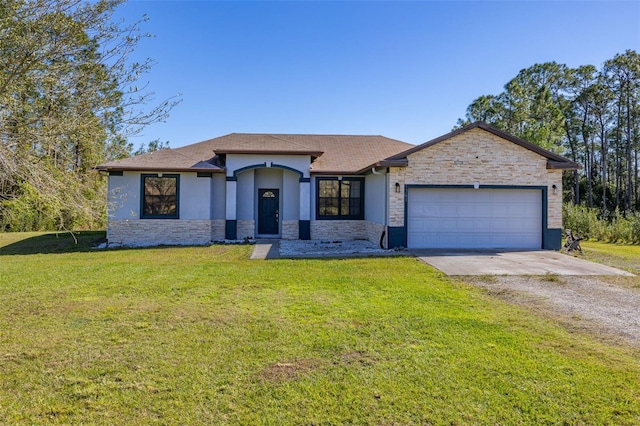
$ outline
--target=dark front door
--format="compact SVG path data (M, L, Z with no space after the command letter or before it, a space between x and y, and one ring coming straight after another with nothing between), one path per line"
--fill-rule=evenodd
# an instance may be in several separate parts
M258 234L265 235L274 235L278 234L279 208L279 189L259 189L258 195L259 199L258 204Z

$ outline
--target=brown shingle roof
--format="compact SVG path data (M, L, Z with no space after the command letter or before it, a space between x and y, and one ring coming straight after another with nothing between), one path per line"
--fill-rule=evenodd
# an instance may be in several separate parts
M501 131L485 123L477 122L417 146L381 136L336 135L274 134L253 134L235 133L174 149L167 149L104 164L95 168L99 170L139 170L224 172L222 157L227 154L285 154L308 155L315 158L311 166L311 172L317 174L355 174L364 173L374 166L404 166L408 155L475 128L479 128L539 154L548 159L548 168L567 169L577 169L579 165L561 156Z
M272 134L253 134L234 133L181 148L192 152L196 146L201 144L212 152L219 154L239 153L252 154L282 154L286 153L311 155L316 157L322 154L323 150L316 140L312 139L313 135L294 135Z
M397 152L406 150L414 145L380 136L328 135L271 134L248 134L235 133L174 149L168 149L104 164L95 168L99 170L140 170L177 171L224 171L219 165L219 156L226 154L286 154L309 155L316 158L311 167L313 173L355 174L365 170Z
M224 170L212 161L210 154L208 158L199 158L188 155L175 149L165 149L103 164L96 167L97 170L119 170L138 170L142 171L146 170L163 171L193 171L222 172Z

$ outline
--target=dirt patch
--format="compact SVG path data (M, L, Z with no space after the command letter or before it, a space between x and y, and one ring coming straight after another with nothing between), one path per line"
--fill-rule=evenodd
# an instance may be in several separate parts
M361 351L351 351L341 354L340 356L334 363L334 365L355 365L363 367L367 367L373 365L374 360L365 353Z
M497 276L487 279L469 277L464 281L485 289L491 294L509 302L525 306L542 314L560 321L562 325L570 329L587 332L607 341L623 342L640 348L640 289L637 277L549 276Z
M258 375L265 380L274 383L281 383L299 379L316 371L323 369L335 367L346 366L351 368L356 367L369 367L373 365L375 360L364 352L355 350L339 354L332 360L323 360L315 358L304 359L288 362L279 362L268 365Z
M288 362L279 362L269 365L262 370L259 376L270 382L279 383L295 380L314 371L319 368L322 364L321 360L312 358Z

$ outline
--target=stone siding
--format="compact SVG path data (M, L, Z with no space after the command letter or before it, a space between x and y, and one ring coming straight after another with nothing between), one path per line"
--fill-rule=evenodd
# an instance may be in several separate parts
M223 219L216 220L211 220L211 241L220 241L225 239L225 233L226 221Z
M282 221L282 239L286 239L291 240L299 239L299 223L298 219L293 221Z
M380 238L385 230L385 226L379 223L370 221L365 221L366 231L367 237L366 239L376 244L380 244ZM387 236L385 232L385 236L383 242L383 247L387 248Z
M359 220L316 220L311 222L311 239L320 240L367 240L375 243L379 243L380 237L383 230L384 226L375 222Z
M547 159L531 151L481 129L474 129L409 155L408 159L409 165L405 168L390 167L389 189L390 199L389 226L404 226L404 208L405 184L456 185L472 185L475 181L482 185L548 186L548 228L561 228L562 214L562 171L546 169ZM395 182L400 183L401 189L400 193L395 192ZM554 184L558 187L555 194L552 188Z
M212 237L212 221L208 220L154 219L136 220L110 220L107 232L108 243L116 245L137 246L170 245L198 245L211 243Z
M334 240L357 239L367 239L366 228L365 221L357 220L313 220L310 225L311 239L316 240L321 240L330 239Z
M237 230L236 234L237 238L241 240L248 237L253 239L255 236L255 220L237 220Z

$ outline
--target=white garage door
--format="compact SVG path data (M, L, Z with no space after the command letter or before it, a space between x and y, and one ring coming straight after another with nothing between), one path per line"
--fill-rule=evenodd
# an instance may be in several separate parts
M410 188L408 193L407 234L409 248L519 248L540 249L542 245L542 199L541 190L502 189L476 189L418 188Z

